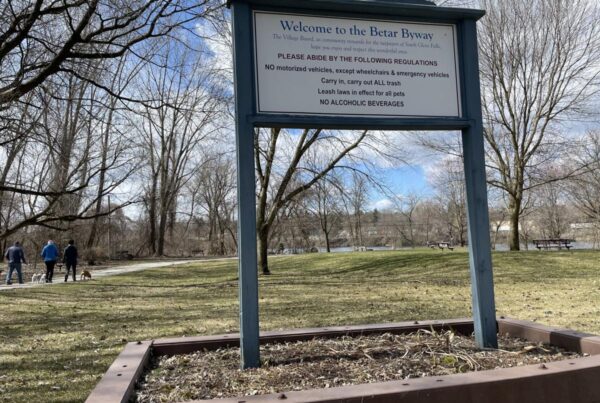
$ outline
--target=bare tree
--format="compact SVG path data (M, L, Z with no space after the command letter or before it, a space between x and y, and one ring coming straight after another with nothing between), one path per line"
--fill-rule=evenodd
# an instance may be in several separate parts
M237 206L235 194L236 189L235 162L231 155L225 154L219 154L215 156L208 156L209 160L203 163L193 183L193 199L201 208L207 218L208 229L209 255L223 255L227 253L225 240L228 233L235 242L234 223L233 219L234 211Z
M456 242L461 246L465 246L467 237L466 188L465 190L463 163L461 158L455 157L450 157L443 160L440 164L439 168L430 180L435 188L442 212L443 219L447 228L446 235L450 238L446 241Z
M105 61L102 66L106 69L114 70L114 74L109 79L109 85L112 93L117 95L104 94L101 104L96 113L100 120L98 129L100 133L99 149L100 153L100 172L97 184L97 199L93 214L95 216L92 221L86 244L87 248L93 247L96 243L103 205L103 201L108 180L107 175L107 167L113 154L122 152L133 144L125 133L125 128L116 122L123 120L123 114L119 109L119 96L126 88L131 79L139 70L135 67L126 70L127 60L126 56L113 61ZM130 166L132 172L137 171L137 163ZM110 215L110 207L108 210Z
M591 225L595 227L596 233L600 233L600 131L594 131L587 134L586 140L581 146L574 163L585 169L584 173L573 178L567 183L568 197Z
M352 240L352 246L356 249L365 247L363 235L363 216L366 211L368 200L368 194L369 182L366 176L359 172L353 171L347 181L343 194L343 198L346 212L348 219L348 223Z
M341 200L339 179L332 176L315 184L314 190L310 196L309 206L312 213L318 217L320 229L324 237L326 252L331 252L331 234L334 229L339 227L342 216L340 208Z
M15 133L12 141L2 147L8 152L0 158L4 165L0 190L1 209L3 216L0 238L5 238L28 226L43 226L53 230L62 231L69 229L74 221L92 219L92 207L97 200L124 182L131 171L124 166L127 156L123 149L114 146L103 165L99 162L100 158L96 141L96 128L102 119L98 115L99 103L98 90L87 83L72 76L58 74L41 85L43 91L37 92L32 98L39 106L35 124L30 124L29 111L33 104L21 104L22 108L10 108L26 115L23 125L9 125L9 130L28 130L27 134ZM111 172L111 179L106 183L102 192L96 192L98 177L107 172Z
M324 131L320 129L305 129L298 132L290 132L279 129L272 129L258 132L255 136L255 164L258 184L257 195L257 227L259 264L263 274L269 274L267 257L269 234L280 210L291 202L298 196L312 187L335 169L340 169L344 163L349 163L361 148L370 144L374 147L378 140L370 137L368 131L337 133ZM311 153L319 152L327 158L312 158ZM279 161L275 156L280 156Z
M561 238L567 230L569 225L568 210L565 203L566 199L565 195L564 182L558 182L552 181L541 186L535 190L537 205L535 211L535 215L540 233L543 238Z
M491 238L491 244L492 250L496 250L498 243L500 233L502 228L507 222L507 211L503 206L498 208L490 208L490 221L492 237Z
M62 230L70 227L75 220L93 219L92 230L87 244L93 244L99 216L111 213L113 209L102 209L102 198L121 183L132 166L121 165L124 156L123 141L115 137L107 138L113 113L117 107L117 101L131 100L120 86L111 85L121 69L110 69L104 62L114 60L124 64L127 56L141 63L149 63L154 49L141 47L148 39L168 37L177 29L195 32L195 21L221 7L223 2L210 0L191 2L184 0L117 1L113 0L68 0L51 2L39 0L0 2L0 144L8 153L0 157L4 167L0 190L1 237L6 237L30 225L41 225ZM102 125L107 129L100 135L98 127ZM141 102L152 100L148 99L134 99Z
M156 62L142 73L143 87L144 93L158 98L156 102L143 106L133 123L140 132L147 170L147 179L144 199L149 221L148 246L151 254L161 256L165 254L165 244L168 226L174 221L173 213L176 209L178 197L183 186L193 177L199 166L192 160L200 144L219 128L213 124L218 121L220 97L215 91L209 68L202 54L167 42L163 48L161 53L155 56Z
M424 199L420 204L418 209L416 211L416 220L420 223L419 228L424 245L428 245L436 235L438 224L438 214L440 210L437 203L432 199Z
M505 191L508 197L509 218L511 229L509 244L511 250L519 250L519 223L524 210L525 193L535 187L561 178L550 178L544 173L547 163L563 153L570 142L559 130L557 123L576 113L583 113L591 98L598 93L600 74L597 64L600 57L600 16L597 4L584 0L565 1L561 0L481 0L480 4L488 11L480 26L480 47L484 113L486 122L485 135L488 146L488 160L491 173L490 184ZM566 171L563 177L572 174Z
M408 231L402 231L401 233L404 238L410 244L411 248L415 248L415 214L422 201L420 196L414 193L411 193L406 196L402 196L395 199L398 212L403 216L408 226Z
M280 225L280 232L290 238L288 244L292 246L292 252L312 252L317 250L315 246L316 244L314 235L318 233L319 229L318 221L313 213L310 209L310 195L308 190L296 198L283 209L281 214L285 220ZM270 236L270 241L273 239Z
M24 1L7 1L0 3L0 110L42 84L51 76L60 72L67 72L73 75L99 84L93 77L85 75L82 66L93 66L98 60L121 57L141 42L149 38L167 36L177 27L185 26L191 21L222 5L219 1L202 0L191 2L183 0L148 0L144 1L130 0L123 1L109 0L67 0L59 1L28 0Z
M25 155L24 150L27 146L27 138L24 136L18 136L12 140L2 145L2 150L4 154L2 160L2 170L0 176L0 233L9 233L9 229L14 223L14 216L18 214L17 208L18 206L18 193L6 191L2 190L10 184L20 183L20 174L24 161ZM24 129L22 125L18 125L11 130L12 131L19 134Z

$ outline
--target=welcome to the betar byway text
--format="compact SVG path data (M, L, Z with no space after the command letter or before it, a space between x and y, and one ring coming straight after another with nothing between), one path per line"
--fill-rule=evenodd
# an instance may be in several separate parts
M267 113L291 113L325 115L425 116L460 117L460 101L456 58L455 27L451 25L362 20L255 12L256 67L259 111Z

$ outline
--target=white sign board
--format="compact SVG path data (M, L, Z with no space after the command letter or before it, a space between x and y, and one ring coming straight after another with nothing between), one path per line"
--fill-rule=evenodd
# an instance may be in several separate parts
M254 11L256 82L258 112L308 115L410 117L461 117L456 37L456 26L449 24L442 24L350 19Z

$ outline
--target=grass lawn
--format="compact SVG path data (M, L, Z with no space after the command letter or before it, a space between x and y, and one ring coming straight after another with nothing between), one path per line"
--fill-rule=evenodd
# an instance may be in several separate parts
M173 336L214 334L238 331L238 314L236 261L231 260L157 269L82 282L0 292L0 402L80 402L84 400L127 341ZM270 263L273 275L260 278L261 329L268 330L331 325L376 323L409 320L453 318L470 316L470 287L467 252L463 251L445 252L423 249L413 251L307 255L273 258ZM497 314L600 334L600 251L549 252L494 253Z

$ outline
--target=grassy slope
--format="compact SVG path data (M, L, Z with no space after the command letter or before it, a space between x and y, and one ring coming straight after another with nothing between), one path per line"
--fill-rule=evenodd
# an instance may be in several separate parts
M212 334L237 331L238 321L236 261L222 261L174 268L159 269L106 278L89 282L0 292L0 402L48 401L65 402L83 401L126 342L169 336ZM342 324L361 324L408 320L464 317L470 315L470 286L468 270L468 255L463 251L448 252L418 250L409 252L375 252L340 254L319 254L276 258L271 261L273 276L260 278L261 329L275 329ZM590 251L557 252L498 253L494 255L497 309L498 314L591 332L600 333L600 253Z

